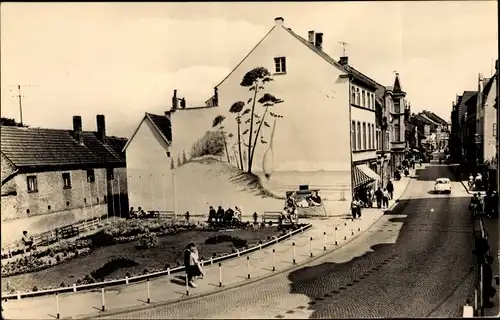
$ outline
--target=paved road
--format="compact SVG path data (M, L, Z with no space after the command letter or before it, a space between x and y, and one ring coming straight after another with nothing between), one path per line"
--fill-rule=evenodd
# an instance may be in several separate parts
M473 292L474 273L471 268L472 262L472 229L467 210L468 197L460 183L454 181L452 195L434 195L428 193L437 177L453 177L446 166L433 165L419 171L419 177L414 179L396 209L385 215L373 227L350 244L307 265L269 279L201 298L114 316L111 318L141 318L146 319L177 318L332 318L385 317L450 317L461 316L463 303Z

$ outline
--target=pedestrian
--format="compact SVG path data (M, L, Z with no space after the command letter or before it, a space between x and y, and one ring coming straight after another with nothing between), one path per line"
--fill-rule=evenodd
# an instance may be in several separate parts
M253 216L254 224L258 224L258 216L257 212L254 212Z
M357 218L360 219L362 214L362 210L364 206L364 205L363 201L359 200L358 199L357 214Z
M190 216L190 215L189 211L186 211L185 216L186 223L187 222L189 222Z
M223 208L221 207L223 206L218 206L218 208L216 216L216 221L218 224L222 224L224 217L225 212Z
M377 204L377 208L380 209L381 209L383 196L383 193L380 187L379 186L376 192L375 191L375 196Z
M370 188L366 190L366 200L365 204L367 208L371 208L373 203L372 204L373 200L372 195L372 190L374 189Z
M214 208L212 207L214 206L210 206L209 209L209 215L208 220L209 224L213 224L213 223L216 218L216 212Z
M236 217L239 223L240 222L241 224L242 220L242 211L241 207L235 206L235 211Z
M351 204L351 214L353 219L357 219L356 218L358 211L358 201L357 197L354 197Z
M25 247L27 247L28 250L30 250L34 248L34 240L32 236L28 235L28 233L27 231L23 231L22 241Z
M198 287L195 282L195 278L198 276L204 277L204 272L199 262L198 253L195 243L189 243L184 253L184 263L187 276L188 285L194 288Z
M386 188L384 188L383 193L383 195L382 200L384 209L388 208L389 194L389 193Z
M392 181L388 180L390 181L388 182L386 188L387 186L387 190L389 194L389 199L392 200L393 198L394 187Z

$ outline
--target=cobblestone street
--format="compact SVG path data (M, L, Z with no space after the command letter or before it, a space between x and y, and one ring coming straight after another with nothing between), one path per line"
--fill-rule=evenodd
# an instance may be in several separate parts
M392 213L387 214L366 232L348 245L305 266L249 285L197 299L121 314L120 318L158 319L163 318L327 318L390 317L459 317L466 299L473 294L474 273L472 269L472 250L471 227L467 209L468 197L460 183L453 181L453 193L449 195L429 195L434 180L439 176L452 176L446 166L431 166L424 169L417 169L418 177L413 179L401 202Z

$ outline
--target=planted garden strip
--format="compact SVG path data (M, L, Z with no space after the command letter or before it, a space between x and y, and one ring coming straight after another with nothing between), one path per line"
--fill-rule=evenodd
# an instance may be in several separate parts
M71 287L62 287L44 290L15 293L2 295L2 299L9 300L27 297L33 297L46 295L56 293L72 292L74 287L70 286ZM291 237L296 234L312 227L310 223L285 234L279 237L265 242L261 245L257 244L249 248L239 252L240 255L246 254L252 252L279 242ZM128 278L129 283L147 279L155 278L169 274L176 273L184 270L184 266L179 266L168 270L164 270L153 273L144 274ZM112 280L100 282L77 285L77 291L87 290L107 286L123 284L127 281L124 279L119 279L115 280ZM213 263L229 259L237 256L239 253L232 253L217 257L212 259ZM203 261L206 263L210 263L210 261Z

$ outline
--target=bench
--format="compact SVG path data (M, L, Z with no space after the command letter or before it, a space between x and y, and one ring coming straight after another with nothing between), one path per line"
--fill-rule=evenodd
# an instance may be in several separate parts
M273 222L277 222L279 224L283 224L288 219L282 219L282 213L278 211L265 211L262 216L262 222L265 223L266 223L270 226L272 226Z

